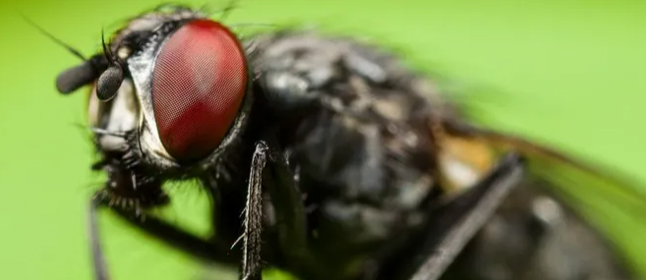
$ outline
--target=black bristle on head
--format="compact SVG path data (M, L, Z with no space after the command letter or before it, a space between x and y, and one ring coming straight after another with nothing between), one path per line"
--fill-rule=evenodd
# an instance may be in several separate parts
M99 77L97 83L97 87L96 92L98 99L103 101L107 101L113 98L117 93L124 79L123 69L121 65L105 43L103 29L102 32L102 44L104 55L108 62L109 66Z

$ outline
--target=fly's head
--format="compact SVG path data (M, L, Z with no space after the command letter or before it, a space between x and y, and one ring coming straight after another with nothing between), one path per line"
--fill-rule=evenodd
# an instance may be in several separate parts
M116 32L108 44L103 43L103 52L94 56L83 63L62 73L57 80L57 86L62 93L70 92L86 84L92 84L92 93L88 102L89 122L94 129L96 144L104 159L102 169L108 171L109 181L106 188L118 197L133 197L140 202L146 198L149 204L155 204L148 196L161 197L160 182L166 179L194 177L215 168L217 163L232 146L236 144L245 125L251 104L250 77L244 49L236 36L225 26L198 12L182 7L166 8L144 14L129 21L126 27Z

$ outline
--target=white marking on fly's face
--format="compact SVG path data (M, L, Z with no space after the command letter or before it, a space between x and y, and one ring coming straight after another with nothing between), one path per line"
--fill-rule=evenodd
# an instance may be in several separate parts
M102 110L104 106L101 101L97 98L96 91L96 87L93 87L91 93L90 91L90 95L88 105L88 122L91 127L99 127L100 125L100 120L102 112Z
M152 126L146 125L144 129L140 135L140 141L142 149L148 152L165 159L173 161L175 160L170 156L161 143L159 139L156 135L157 135L156 131L154 132L150 130Z
M140 136L141 148L150 153L156 155L165 159L173 161L173 159L163 146L160 139L154 116L153 102L151 85L152 85L152 75L154 68L154 62L156 58L154 52L145 52L137 56L130 57L128 61L128 66L130 70L135 88L135 92L141 106L141 112L142 116L139 124L144 127Z
M115 98L114 98L107 125L105 128L106 131L119 133L136 129L138 121L137 119L138 111L137 101L134 94L134 89L132 83L128 78L122 84ZM101 147L107 150L113 150L118 151L123 149L126 145L125 139L122 137L107 135L103 135L99 140Z

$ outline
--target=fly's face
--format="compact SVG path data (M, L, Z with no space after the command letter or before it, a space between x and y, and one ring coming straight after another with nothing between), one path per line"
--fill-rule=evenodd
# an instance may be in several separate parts
M221 24L192 13L175 12L168 14L152 13L135 19L124 29L117 33L110 45L104 49L107 66L99 76L89 102L89 115L91 124L106 131L97 133L100 150L118 152L129 149L148 165L164 171L182 171L208 168L239 134L245 121L246 113L245 107L251 103L247 93L249 79L244 51L234 34ZM131 134L130 138L113 134L122 132Z
M118 31L107 44L103 41L103 52L95 55L80 65L63 72L57 80L58 89L63 93L71 92L86 84L93 84L88 106L88 117L95 134L96 144L104 159L96 168L106 170L110 178L106 188L119 198L135 197L139 202L145 199L147 189L154 189L153 193L159 194L161 182L166 179L196 177L215 167L217 163L236 141L246 123L251 102L249 73L244 49L236 36L226 26L210 19L198 12L181 7L163 8L132 19L125 28Z

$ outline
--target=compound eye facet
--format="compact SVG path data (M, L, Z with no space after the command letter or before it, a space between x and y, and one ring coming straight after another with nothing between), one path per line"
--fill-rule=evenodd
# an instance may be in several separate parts
M233 124L243 101L246 90L248 76L244 51L234 34L218 22L204 19L199 19L187 23L181 27L163 44L155 62L152 83L152 97L154 114L161 142L172 157L181 162L198 160L208 155L217 148Z

